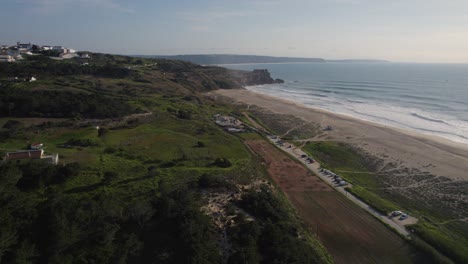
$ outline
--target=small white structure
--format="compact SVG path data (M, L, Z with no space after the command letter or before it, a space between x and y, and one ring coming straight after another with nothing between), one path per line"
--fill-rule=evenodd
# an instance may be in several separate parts
M13 56L9 55L0 55L0 62L14 62L15 60Z
M37 81L37 80L33 75L29 80L29 82L33 82Z
M44 147L43 143L35 143L31 144L31 149L34 150L38 150L43 148Z
M61 55L60 53L60 58L65 59L70 59L78 56L77 54L73 53L62 53Z

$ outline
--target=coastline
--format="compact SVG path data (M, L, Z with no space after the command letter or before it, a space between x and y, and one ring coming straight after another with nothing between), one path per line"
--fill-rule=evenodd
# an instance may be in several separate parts
M248 105L254 105L279 114L292 115L309 122L319 123L323 127L331 126L333 130L324 133L315 138L307 139L312 140L342 141L360 148L372 155L396 166L414 169L437 176L443 176L456 181L467 181L468 161L468 145L452 141L437 136L422 134L400 128L388 126L343 115L316 108L285 99L259 93L245 89L236 89L234 90L218 90L210 93L214 95L220 95Z

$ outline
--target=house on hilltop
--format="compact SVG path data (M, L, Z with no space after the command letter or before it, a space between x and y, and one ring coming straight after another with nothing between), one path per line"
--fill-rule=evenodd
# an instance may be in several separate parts
M44 150L42 149L33 149L29 150L22 150L14 152L9 152L3 157L4 162L12 161L29 160L39 160L50 163L50 164L57 165L59 160L59 158L58 154L44 155Z
M41 149L39 150L26 150L14 152L10 152L6 153L5 157L4 157L6 161L24 159L40 159L44 153L45 152Z
M23 44L19 42L17 42L17 49L21 51L28 51L32 50L33 45L30 43L25 44L27 43L25 43Z

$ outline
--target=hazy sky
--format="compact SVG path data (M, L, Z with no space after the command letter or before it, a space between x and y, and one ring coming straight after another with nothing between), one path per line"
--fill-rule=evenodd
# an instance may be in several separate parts
M283 56L320 57L331 59L352 58L387 59L392 61L423 62L468 62L468 0L251 0L183 0L179 1L137 0L128 1L114 0L0 0L0 44L12 44L17 41L68 46L80 50L125 54L249 54Z

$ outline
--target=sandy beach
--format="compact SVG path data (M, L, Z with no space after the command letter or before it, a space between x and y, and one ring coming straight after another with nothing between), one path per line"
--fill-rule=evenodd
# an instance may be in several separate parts
M410 131L381 125L313 108L290 101L262 94L256 93L243 89L235 90L216 90L212 95L224 96L243 104L257 106L276 113L298 117L305 121L318 123L323 127L331 126L333 129L324 133L317 137L307 140L325 140L342 141L356 146L368 153L396 167L403 168L416 169L423 173L430 173L431 175L448 177L454 181L468 181L468 145L458 143L434 136L420 134Z

